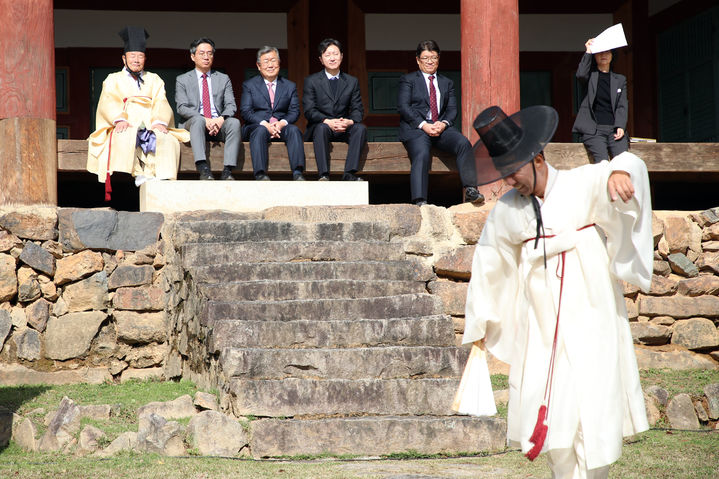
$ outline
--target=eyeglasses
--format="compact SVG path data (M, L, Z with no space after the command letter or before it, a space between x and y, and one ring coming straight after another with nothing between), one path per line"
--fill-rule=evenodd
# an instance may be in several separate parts
M202 57L213 57L214 55L215 54L211 51L196 51L195 55Z
M438 62L439 58L439 56L423 56L418 59L424 63L433 63Z
M273 59L265 59L258 62L259 64L266 65L275 64L279 62L279 59L275 58L271 58Z

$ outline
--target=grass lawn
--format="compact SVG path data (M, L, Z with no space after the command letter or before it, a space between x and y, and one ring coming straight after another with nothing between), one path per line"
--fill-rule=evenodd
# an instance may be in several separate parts
M125 453L106 459L44 453L28 453L11 443L0 451L0 478L30 479L35 478L163 478L203 479L216 478L273 478L360 479L423 476L438 478L546 478L550 475L544 457L530 463L519 451L511 450L483 457L424 458L411 454L370 459L326 458L311 460L271 460L257 461L245 458L210 458L191 456L179 458L169 458L146 454ZM106 432L111 440L123 431L137 431L136 408L152 401L169 401L185 394L193 395L197 388L191 382L130 382L125 384L0 387L0 406L32 419L41 430L45 414L55 409L64 395L81 404L118 404L120 414L109 421L94 421L90 422ZM655 429L641 434L626 442L622 458L612 467L610 478L635 478L698 479L719 477L719 431L691 432ZM698 398L706 384L719 382L719 371L662 371L650 370L641 373L643 386L655 384L667 389L672 395L683 391ZM506 377L494 376L493 385L497 390L506 384ZM506 408L500 408L500 414L506 415Z

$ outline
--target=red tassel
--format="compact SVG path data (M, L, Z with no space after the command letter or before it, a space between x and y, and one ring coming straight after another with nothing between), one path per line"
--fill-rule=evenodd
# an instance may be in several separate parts
M548 431L548 427L545 422L547 411L546 405L543 405L539 408L537 422L529 441L535 445L524 455L531 461L532 461L540 454Z
M111 200L111 194L112 190L110 176L112 176L108 173L107 173L105 185L105 201L108 202Z

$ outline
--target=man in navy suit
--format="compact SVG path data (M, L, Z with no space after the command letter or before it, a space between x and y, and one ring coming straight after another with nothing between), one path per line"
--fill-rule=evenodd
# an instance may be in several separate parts
M280 60L277 47L265 46L257 51L257 68L261 74L244 82L240 107L241 115L245 122L242 132L244 141L249 141L255 180L269 180L268 171L268 145L270 141L280 140L286 143L289 160L294 180L304 180L303 172L305 166L304 145L301 131L294 124L299 117L300 107L295 83L279 76Z
M240 121L233 117L237 110L231 81L227 75L212 69L215 51L215 44L211 39L203 37L192 42L190 46L190 56L195 65L195 69L177 77L175 98L178 114L184 121L179 127L189 129L195 163L201 180L214 180L206 155L207 141L224 141L224 167L220 179L233 181L232 170L236 165L241 142Z
M304 82L303 97L304 114L308 120L305 141L313 141L316 161L320 180L329 180L329 141L343 141L349 144L342 180L363 181L356 174L359 168L360 155L366 143L367 129L361 122L363 118L363 108L358 79L340 71L340 67L343 57L341 42L328 37L319 44L319 60L325 69L307 77Z
M416 60L420 71L407 74L400 78L398 96L398 108L400 115L400 123L399 138L407 149L411 164L410 178L412 202L420 206L427 203L428 195L428 176L431 163L431 155L430 150L433 146L456 155L457 164L462 184L465 188L465 200L473 202L482 202L484 198L476 187L476 177L472 147L468 139L452 126L457 114L457 105L452 81L447 77L437 74L441 49L433 39L419 42L416 52Z

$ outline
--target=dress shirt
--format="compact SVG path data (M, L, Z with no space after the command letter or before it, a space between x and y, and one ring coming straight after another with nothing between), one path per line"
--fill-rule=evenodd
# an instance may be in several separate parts
M328 80L339 79L340 74L338 71L338 74L333 76L326 70L324 70L325 73L328 79Z
M270 89L269 88L270 85L275 96L276 94L277 79L273 80L275 81L270 82L263 78L266 88ZM277 122L283 122L285 126L289 123L284 119L282 119ZM269 123L269 121L264 121L264 123L270 124ZM259 124L263 124L263 122L262 122Z
M211 83L210 70L207 73L207 81L209 93L211 110L211 117L214 118L218 117L219 115L214 104L213 98L212 81ZM202 95L203 89L203 80L202 75L205 74L197 69L194 69L197 75L199 88L200 98L199 112L203 113Z

